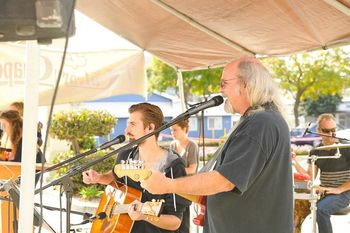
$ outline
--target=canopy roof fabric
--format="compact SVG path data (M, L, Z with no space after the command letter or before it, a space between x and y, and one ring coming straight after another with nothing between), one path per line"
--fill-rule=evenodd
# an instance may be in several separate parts
M271 0L267 1L255 0L188 0L184 1L172 0L77 0L77 9L118 34L173 66L186 70L223 64L233 59L243 56L276 56L346 44L350 41L350 0Z

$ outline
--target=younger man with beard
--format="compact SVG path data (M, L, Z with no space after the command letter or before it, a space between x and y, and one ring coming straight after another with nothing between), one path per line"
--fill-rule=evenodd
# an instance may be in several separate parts
M87 184L93 184L98 183L107 185L111 183L114 179L142 192L142 197L141 202L151 201L153 199L165 199L164 208L158 221L153 221L148 219L139 211L129 208L128 213L131 219L135 221L131 233L170 233L174 232L183 233L188 233L190 229L183 229L180 226L183 219L189 217L182 214L190 202L176 195L170 194L154 195L141 188L140 183L134 181L126 177L119 178L111 171L105 174L99 174L93 170L83 172L83 181ZM134 148L120 152L117 159L116 164L122 163L120 161L131 159L144 161L145 168L153 169L165 174L169 178L181 177L186 175L184 163L178 155L169 150L164 149L158 145L157 138L160 134L157 134L144 141ZM135 140L147 134L160 127L164 120L163 114L159 107L148 103L142 103L130 106L129 110L130 114L125 132L131 141ZM140 201L133 201L134 205Z

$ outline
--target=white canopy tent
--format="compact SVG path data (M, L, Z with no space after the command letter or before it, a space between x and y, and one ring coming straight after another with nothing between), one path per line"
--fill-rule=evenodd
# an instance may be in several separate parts
M77 9L106 27L166 62L180 69L185 70L224 64L233 59L243 56L276 56L299 52L326 48L349 43L350 39L350 0L271 0L267 1L253 0L189 0L185 1L169 0L77 0Z
M146 82L144 64L144 54L141 50L115 49L116 50L85 52L68 52L66 58L59 89L56 104L80 102L117 95L132 93L146 96ZM4 109L12 102L19 100L23 100L24 94L23 85L25 81L25 69L26 65L23 59L26 53L26 49L24 45L20 44L5 44L0 44L0 86L0 96L1 102L0 106ZM53 91L57 78L62 55L61 51L50 49L41 48L39 58L31 58L37 59L40 64L39 85L39 105L49 105L52 98Z
M233 59L245 56L275 56L319 49L324 49L349 43L350 39L350 0L271 0L267 1L251 0L218 0L214 1L206 0L190 0L186 1L166 0L77 0L77 9L111 30L166 62L179 70L187 70L205 68L212 66L222 65ZM20 215L20 229L29 229L31 224L31 216L26 216L24 210Z
M144 64L144 55L141 49L126 41L80 13L76 12L76 23L77 27L76 34L70 39L56 104L79 102L123 94L131 93L146 96L146 80ZM0 43L0 109L4 109L12 102L19 100L23 101L26 63L25 65L26 46L25 42L18 42L16 43ZM40 105L49 105L51 100L53 90L58 76L64 43L64 39L54 40L52 45L43 45L39 46L39 56L30 59L38 59L39 65L39 85Z

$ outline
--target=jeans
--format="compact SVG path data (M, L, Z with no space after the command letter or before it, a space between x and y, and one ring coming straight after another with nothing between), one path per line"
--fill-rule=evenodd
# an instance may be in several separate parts
M331 215L344 208L348 206L350 202L350 191L347 191L340 194L334 195L335 194L328 195L323 198L317 202L317 221L319 233L332 233L332 225L330 219L330 215Z

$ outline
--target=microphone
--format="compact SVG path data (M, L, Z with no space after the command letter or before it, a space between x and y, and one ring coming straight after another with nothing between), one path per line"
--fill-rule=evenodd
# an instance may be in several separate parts
M192 115L197 113L205 109L212 107L217 106L222 104L224 100L222 96L216 96L214 97L208 101L203 102L196 104L196 106L189 109L185 112L185 114Z
M306 132L307 134L310 127L311 123L312 122L309 122L306 129L305 130L302 136L303 138L306 134Z
M101 220L106 218L107 216L108 215L104 212L101 212L96 215L91 217L90 217L87 219L86 219L80 223L78 224L70 224L73 225L81 225L86 224L90 222L92 222L98 219L100 219Z
M118 135L118 136L109 141L102 144L98 149L98 150L102 150L107 148L113 145L121 143L125 141L126 139L124 135Z

